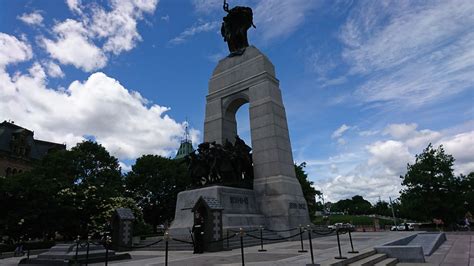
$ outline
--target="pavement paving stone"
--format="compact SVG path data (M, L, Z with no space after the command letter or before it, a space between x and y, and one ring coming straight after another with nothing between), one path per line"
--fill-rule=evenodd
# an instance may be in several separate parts
M304 253L297 253L301 247L298 241L269 244L265 243L264 247L268 252L258 252L259 246L244 248L246 265L253 266L289 265L302 266L311 262L310 252ZM467 234L447 233L447 241L443 244L430 256L426 257L427 265L466 266L474 266L474 232L467 232ZM192 266L223 265L230 266L241 265L240 249L212 253L194 254L190 251L169 251L169 265L188 265ZM379 245L413 234L413 232L355 232L353 236L354 248L362 252L372 250L374 246ZM140 266L159 266L164 265L164 251L150 251L136 250L129 252L133 259L126 261L118 261L110 262L109 265ZM313 248L315 263L323 263L333 260L338 253L338 249L335 235L313 239ZM341 240L341 248L344 256L351 257L357 255L347 253L350 249L350 244L347 235L342 235ZM0 260L0 265L11 266L16 265L21 258L9 258ZM309 250L309 243L305 239L304 248ZM102 263L92 265L104 265Z

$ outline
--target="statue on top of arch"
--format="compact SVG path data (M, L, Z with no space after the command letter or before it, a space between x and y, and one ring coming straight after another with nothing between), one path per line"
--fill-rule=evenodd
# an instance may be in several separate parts
M223 8L228 14L223 18L223 22L221 28L221 34L223 37L225 42L227 42L228 46L230 52L229 57L240 55L244 54L245 48L249 46L247 35L247 30L252 26L256 28L253 22L253 13L251 8L249 7L236 6L229 10L229 4L224 0Z
M227 139L223 146L214 142L205 142L199 145L197 151L189 154L185 159L188 165L188 170L192 180L193 187L199 187L213 185L217 184L234 187L252 188L253 184L253 167L251 149L243 140L236 136L234 145Z

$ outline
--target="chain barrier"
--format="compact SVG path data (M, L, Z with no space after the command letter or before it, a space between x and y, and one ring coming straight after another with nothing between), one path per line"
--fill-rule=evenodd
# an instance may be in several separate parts
M174 238L170 238L171 241L175 241L183 243L191 244L194 245L194 242L190 241L183 240Z
M305 232L299 232L299 233L286 237L278 238L274 239L268 238L262 238L264 237L260 238L260 237L249 234L245 234L248 236L256 239L261 239L267 241L273 241L284 240L288 239L293 238L300 235L304 233Z
M240 229L238 230L231 229L227 229L227 230L232 232L235 233L239 233L240 231ZM253 229L251 230L245 231L246 233L251 232L255 232L260 230L258 227L257 229Z
M329 231L324 232L315 230L316 229L312 229L311 231L316 234L319 235L320 235L324 236L329 235L335 232L337 230L333 229L332 229Z
M288 232L293 231L298 229L298 227L295 227L297 228L293 228L284 230L277 230L267 229L263 229L266 231L278 233L276 232Z

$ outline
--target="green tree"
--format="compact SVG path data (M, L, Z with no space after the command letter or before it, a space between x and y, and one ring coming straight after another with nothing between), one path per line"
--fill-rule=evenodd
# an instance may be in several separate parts
M463 204L465 193L462 193L462 188L464 176L455 177L453 170L453 165L455 160L453 156L446 154L442 146L439 146L436 150L430 143L425 150L420 154L416 156L415 164L407 164L407 173L401 177L403 180L402 185L404 186L400 198L402 215L421 221L430 221L434 218L442 219L447 224L453 224L458 219L463 216L464 208Z
M169 222L174 218L176 201L178 193L186 189L191 183L188 175L186 166L182 160L175 160L154 155L144 155L136 160L136 163L132 166L132 170L126 176L126 182L127 194L135 199L143 210L145 222L153 225L155 229L157 225Z
M372 213L385 216L392 216L391 209L389 203L385 201L378 201L377 203L373 205L372 212Z
M105 148L99 144L90 141L86 141L78 144L69 151L65 150L50 153L37 163L31 171L0 180L0 204L7 215L0 218L0 228L7 235L15 236L22 234L31 237L44 237L54 235L54 232L58 232L67 237L71 238L79 234L84 235L89 232L100 230L107 219L102 219L104 212L111 211L103 206L110 206L115 202L114 198L122 196L124 190L121 172L117 159L109 154Z
M313 187L314 183L315 182L309 181L308 176L304 169L306 167L306 163L304 162L300 164L299 165L295 164L295 170L296 176L302 188L303 194L308 206L308 209L311 220L315 219L315 213L319 205L317 204L316 200L316 196L321 196L321 192L317 190Z
M349 199L340 200L337 202L331 205L331 211L340 212L347 212L350 214L360 215L361 214L370 214L372 209L372 206L370 202L366 200L361 196L360 195L356 195Z

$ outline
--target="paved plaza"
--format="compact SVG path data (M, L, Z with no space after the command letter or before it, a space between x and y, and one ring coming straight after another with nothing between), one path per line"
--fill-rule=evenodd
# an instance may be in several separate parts
M264 245L268 252L258 252L259 246L249 247L244 249L245 265L305 265L311 262L310 253L298 253L301 247L299 241L287 242ZM447 241L435 252L430 256L426 258L428 265L443 265L447 266L456 265L474 266L474 233L470 232L464 232L463 234L447 233ZM190 251L169 251L169 265L190 265L194 266L207 265L241 265L241 256L240 249L233 249L235 250L212 253L198 254L194 254ZM370 250L375 246L412 234L413 232L357 232L353 234L354 245L355 249L361 251ZM163 251L143 251L138 250L130 252L132 260L110 262L109 265L146 266L153 266L164 265L165 256ZM313 240L313 246L315 262L318 263L334 259L338 252L336 236L330 236L317 238ZM343 256L352 257L346 252L350 250L350 246L347 235L341 236ZM0 259L0 265L17 265L19 258ZM306 239L303 246L306 249L310 248ZM99 263L91 265L104 265L103 263Z

